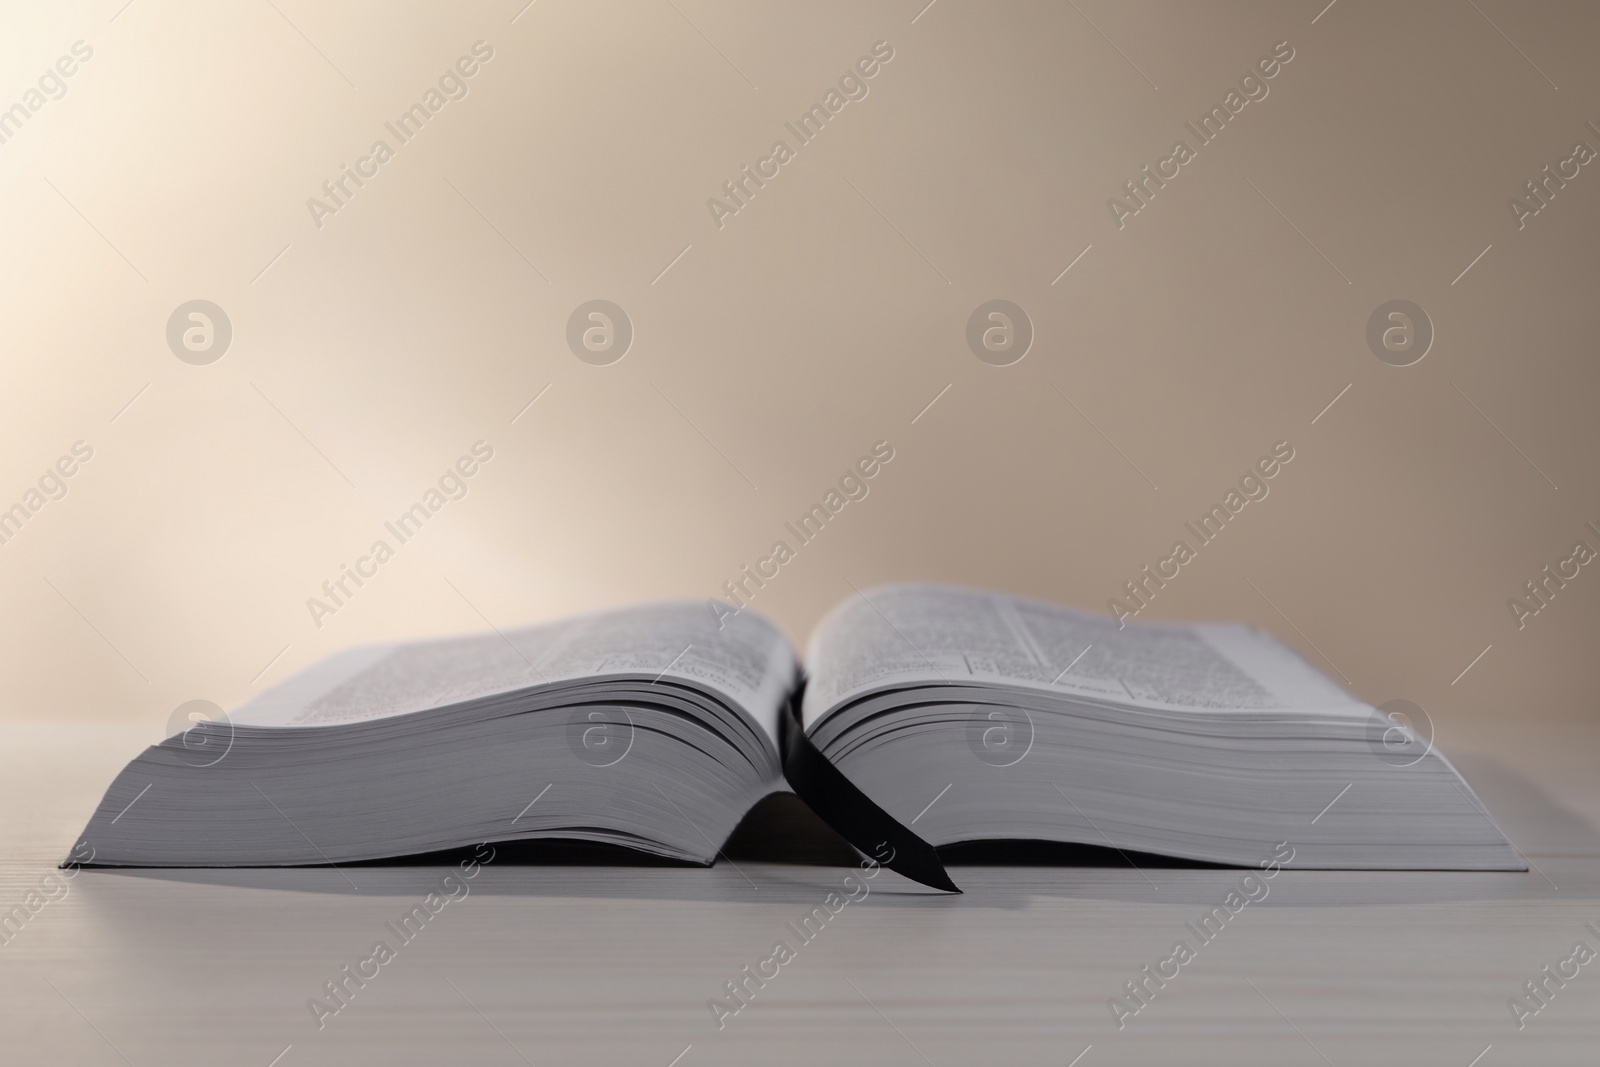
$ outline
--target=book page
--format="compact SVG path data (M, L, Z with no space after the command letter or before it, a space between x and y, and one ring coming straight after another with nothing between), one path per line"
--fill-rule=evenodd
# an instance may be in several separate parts
M642 675L651 680L691 682L714 691L750 714L777 746L777 715L791 687L795 669L794 651L778 628L751 612L727 618L722 626L703 602L675 602L628 609L518 630L351 650L309 668L228 715L237 725L316 726L371 720L480 699L531 686L618 675Z
M909 584L879 587L839 604L813 633L806 662L811 675L804 703L804 721L808 728L834 707L866 692L886 687L979 681L1017 686L1105 702L1166 709L1219 710L1304 708L1337 709L1364 716L1368 709L1270 636L1243 626L1131 622L1122 627L1111 617L994 593L942 586Z

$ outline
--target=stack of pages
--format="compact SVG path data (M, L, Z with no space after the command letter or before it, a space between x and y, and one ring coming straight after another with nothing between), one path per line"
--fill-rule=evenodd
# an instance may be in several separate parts
M494 841L558 839L608 843L708 865L752 805L788 787L782 719L798 711L806 739L872 803L930 845L1019 840L1069 842L1253 867L1290 842L1297 868L1525 870L1525 865L1450 763L1421 739L1348 694L1271 636L1242 626L1134 623L994 593L926 584L875 588L838 605L812 634L803 672L785 635L761 617L685 602L643 606L518 631L352 650L310 668L218 721L199 725L141 753L114 780L83 834L97 864L167 866L322 864L400 856Z

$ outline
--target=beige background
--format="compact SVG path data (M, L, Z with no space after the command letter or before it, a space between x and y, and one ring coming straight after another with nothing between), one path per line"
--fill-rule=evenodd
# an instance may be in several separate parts
M798 640L854 584L938 578L1099 609L1280 439L1297 458L1154 602L1145 617L1244 620L1273 630L1372 702L1413 699L1442 726L1458 717L1594 716L1600 577L1588 568L1519 633L1505 602L1599 521L1594 410L1599 167L1589 166L1520 232L1505 202L1600 122L1599 12L1584 4L1236 4L716 3L268 4L107 3L0 8L0 106L11 106L78 39L95 54L0 150L0 317L0 506L12 504L79 438L95 456L0 552L2 715L147 722L153 742L178 704L201 697L227 707L350 643L524 623L641 599L713 596L879 438L893 442L896 459L756 600ZM479 438L496 458L336 616L315 627L305 603ZM869 88L719 231L705 204L880 39L896 52ZM495 57L341 212L314 227L306 202L480 38ZM1119 231L1106 201L1159 157L1262 56L1287 39L1296 56L1215 142ZM1363 338L1372 309L1395 297L1420 303L1438 333L1428 357L1406 369L1380 363ZM996 296L1023 306L1038 336L1016 366L985 366L963 341L971 310ZM565 346L567 315L597 296L626 308L637 336L621 363L590 367ZM163 338L172 309L194 297L216 301L233 321L232 348L209 367L179 362Z
M1505 1005L1600 920L1600 781L1594 774L1600 575L1592 564L1519 633L1505 601L1600 521L1594 419L1600 172L1592 163L1520 232L1505 202L1600 122L1600 8L1509 3L932 3L750 5L711 0L421 5L111 0L91 5L0 3L0 110L81 39L95 55L0 151L0 509L81 439L95 456L0 552L0 912L26 901L68 849L112 775L190 699L232 707L308 663L357 642L520 624L652 597L712 597L880 438L897 457L755 601L799 640L851 587L898 579L962 581L1099 609L1279 440L1297 457L1155 600L1146 617L1240 619L1271 629L1371 702L1412 699L1531 868L1526 873L1290 871L1123 1032L1105 1002L1230 889L1239 871L1101 863L953 867L966 895L937 898L890 874L723 1032L704 1003L846 873L753 848L707 869L499 862L345 1013L317 1031L304 1002L440 879L436 865L232 872L84 872L0 948L0 1063L875 1064L1592 1063L1600 978L1575 979L1521 1031ZM869 88L719 232L704 204L880 39L896 53ZM1119 232L1105 204L1281 40L1296 52L1269 89ZM320 630L305 604L479 438L496 448L493 461ZM481 74L319 231L305 204L479 39L495 48ZM1022 362L996 369L967 350L968 315L994 297L1024 307L1038 335ZM567 316L596 297L625 307L638 336L620 363L591 367L566 348ZM1393 298L1426 308L1438 337L1421 363L1396 369L1367 349L1367 317ZM168 316L196 297L225 308L235 339L219 362L193 367L167 349Z

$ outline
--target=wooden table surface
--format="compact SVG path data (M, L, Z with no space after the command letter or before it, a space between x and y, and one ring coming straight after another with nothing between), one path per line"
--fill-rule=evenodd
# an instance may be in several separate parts
M758 832L712 870L590 858L538 864L501 856L403 945L387 927L439 886L446 869L435 864L287 870L82 872L0 945L0 1062L145 1065L398 1063L699 1065L764 1063L917 1065L1218 1063L1499 1065L1593 1063L1600 1054L1600 961L1580 968L1519 1031L1507 1001L1584 941L1599 951L1600 855L1600 725L1461 722L1441 728L1441 743L1534 868L1525 873L1337 873L1285 870L1118 1029L1107 1001L1159 960L1236 884L1243 872L1080 857L1075 865L953 866L965 896L942 897L885 872L806 944L789 930L851 873L822 850L811 864L763 859ZM8 726L0 756L0 912L23 902L67 850L116 768L150 739L121 726L63 728L25 722ZM797 951L720 1030L707 1004L782 939ZM368 955L380 938L396 950L336 1013L317 1019L307 1001Z

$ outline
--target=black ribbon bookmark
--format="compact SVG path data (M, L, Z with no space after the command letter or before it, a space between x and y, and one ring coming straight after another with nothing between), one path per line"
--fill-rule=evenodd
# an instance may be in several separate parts
M962 892L949 877L935 849L873 801L823 755L806 734L800 719L800 693L796 693L782 718L785 776L800 799L856 849L879 860L882 866L928 887L958 894Z

